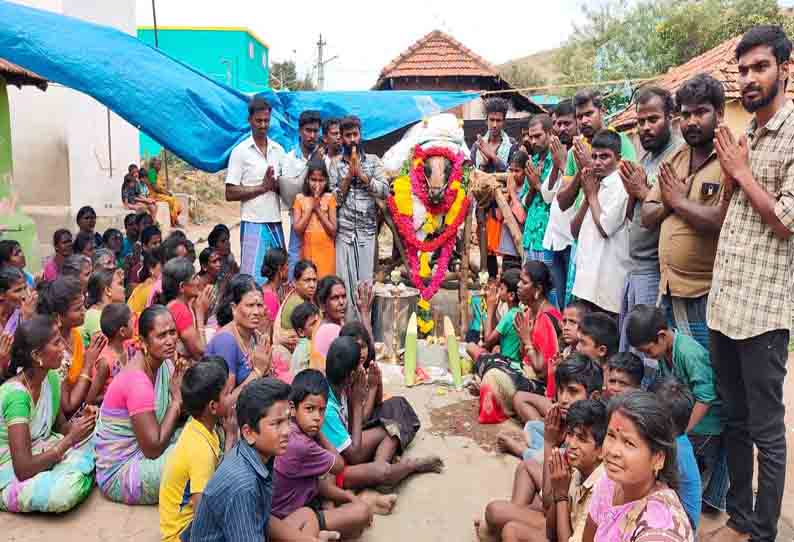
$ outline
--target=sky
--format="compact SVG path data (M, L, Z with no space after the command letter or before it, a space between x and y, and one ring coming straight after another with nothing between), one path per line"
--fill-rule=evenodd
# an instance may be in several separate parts
M371 1L345 0L338 2L259 2L252 0L156 0L158 26L244 26L250 29L269 45L271 62L294 60L301 75L312 70L317 58L317 42L321 33L326 43L324 58L338 57L325 65L326 90L364 90L373 87L382 68L424 35L435 29L446 32L491 63L496 64L559 46L571 33L574 22L581 19L581 0L559 0L542 2L542 14L538 8L541 1L505 2L499 7L491 2L467 2L447 0L425 0ZM152 0L136 0L138 25L152 25Z

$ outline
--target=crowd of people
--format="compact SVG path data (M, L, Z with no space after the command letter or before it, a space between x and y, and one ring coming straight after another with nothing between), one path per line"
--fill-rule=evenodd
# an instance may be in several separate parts
M674 95L659 87L644 86L635 98L641 157L628 137L605 127L603 101L596 91L584 89L549 113L531 116L518 142L503 130L508 104L497 97L486 101L488 129L471 148L471 165L487 172L507 172L506 192L510 210L523 232L522 247L515 246L499 208L478 209L477 219L486 232L490 282L465 335L475 371L470 390L479 397L481 424L519 418L525 431L497 437L500 449L519 458L510 499L490 502L475 526L482 540L693 542L702 512L726 510L730 520L707 539L774 541L784 485L786 449L782 389L791 323L794 259L794 175L789 171L794 145L794 104L785 98L791 43L778 27L755 27L743 37L736 49L743 106L754 116L747 134L738 139L723 123L726 95L721 83L702 73L683 83ZM226 180L226 199L241 202L241 263L232 254L229 227L216 225L200 255L181 229L164 236L156 221L156 201L169 204L172 226L178 226L179 204L158 181L159 161L144 175L132 165L121 194L130 212L121 231L95 232L96 212L88 206L77 212L77 232L56 230L52 255L38 278L26 272L25 254L14 240L0 243L0 511L62 513L82 503L95 484L106 499L130 505L158 503L163 541L319 540L357 537L380 514L389 514L397 498L392 489L409 476L443 471L442 458L404 455L420 428L418 415L404 397L386 397L373 341L372 310L378 200L389 193L389 182L379 157L364 152L358 118L325 119L311 110L299 116L299 145L289 153L268 137L270 105L259 97L248 105L252 133L231 154ZM754 445L759 449L758 493L753 501ZM288 205L288 224L282 223L282 203Z

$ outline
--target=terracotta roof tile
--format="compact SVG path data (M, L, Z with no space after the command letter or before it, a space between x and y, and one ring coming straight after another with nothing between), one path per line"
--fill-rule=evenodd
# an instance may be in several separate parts
M0 58L0 74L7 82L18 86L25 85L34 85L45 90L48 82L36 74L17 65Z
M494 66L450 36L436 29L420 39L385 67L380 73L379 82L383 79L397 77L434 77L455 76L500 77Z
M684 82L699 73L706 73L723 83L725 91L726 101L740 100L740 92L737 81L738 77L738 67L735 57L735 49L741 37L737 36L726 41L714 48L677 67L670 68L667 73L648 83L661 87L674 94ZM610 124L618 129L628 129L636 125L636 106L632 103L629 107L611 119ZM790 84L789 89L789 95L794 94L794 88Z

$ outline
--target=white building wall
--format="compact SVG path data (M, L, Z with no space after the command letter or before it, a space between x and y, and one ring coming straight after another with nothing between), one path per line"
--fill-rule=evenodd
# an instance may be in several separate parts
M100 217L118 216L123 213L120 198L120 187L129 163L138 163L138 130L111 112L108 131L108 109L89 96L53 83L45 93L32 88L9 88L9 98L12 121L12 136L15 188L25 209L33 216L39 226L39 238L46 244L55 228L62 227L75 228L74 216L82 205L92 205ZM22 4L113 27L132 35L136 34L135 0L15 0Z

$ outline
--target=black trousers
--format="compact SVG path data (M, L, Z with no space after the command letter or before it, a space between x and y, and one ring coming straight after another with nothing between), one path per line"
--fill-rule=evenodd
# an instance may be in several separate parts
M710 329L711 358L722 402L722 412L725 423L723 439L727 452L730 486L727 496L728 525L739 532L749 534L752 542L775 542L785 483L786 447L783 394L789 336L789 330L775 330L745 340L735 340ZM753 445L758 448L758 491L754 504L752 486L754 466Z

